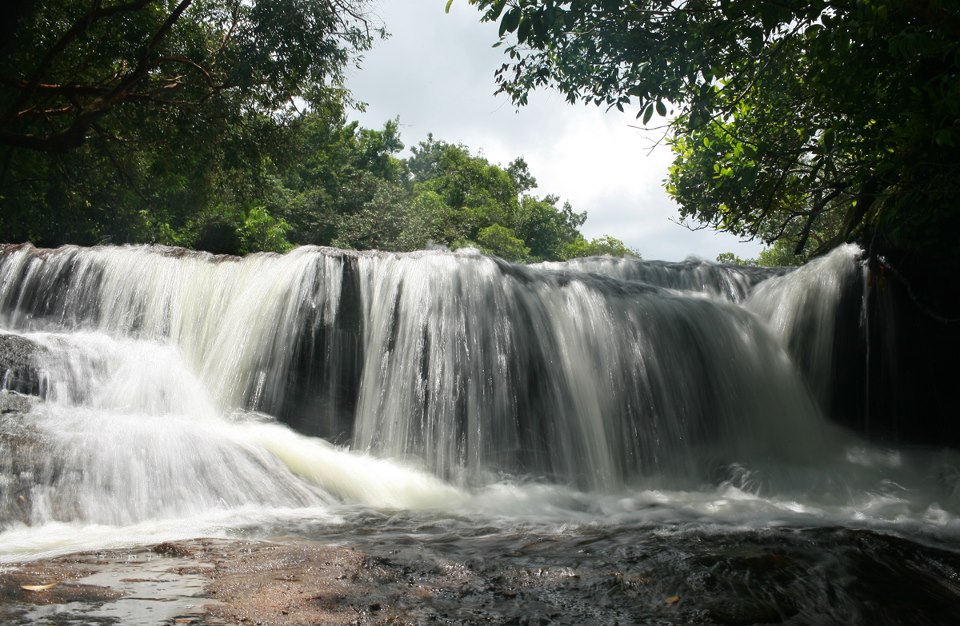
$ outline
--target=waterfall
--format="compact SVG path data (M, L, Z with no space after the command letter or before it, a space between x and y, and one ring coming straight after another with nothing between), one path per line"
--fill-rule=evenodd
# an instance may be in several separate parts
M31 552L28 529L81 523L150 534L154 524L197 535L287 516L321 519L350 507L540 515L548 511L652 519L724 516L734 519L879 520L890 523L954 524L960 463L951 452L918 454L868 445L824 417L848 364L837 360L838 347L858 340L859 249L850 245L795 271L727 266L692 260L678 263L603 258L524 266L469 252L431 251L397 254L304 247L285 255L259 254L240 259L154 246L40 249L4 245L0 250L0 546Z
M360 274L365 302L365 359L354 441L357 446L393 456L414 456L439 475L482 480L489 470L541 475L593 489L611 489L639 477L695 475L706 455L791 455L825 445L815 425L821 420L798 381L785 354L755 317L726 301L578 271L512 267L483 256L432 255L365 258Z
M784 268L769 268L750 266L723 265L693 258L680 262L646 261L629 257L617 258L606 256L573 259L567 262L546 262L532 266L545 269L560 270L571 270L605 275L621 280L637 281L652 285L689 293L697 293L738 303L743 302L750 294L755 285L769 278L785 274Z
M73 433L60 442L59 464L95 448L123 447L126 452L90 472L106 485L146 471L147 462L172 485L144 485L142 494L175 492L191 481L219 485L195 501L181 494L172 500L202 509L209 497L231 505L263 500L291 506L329 495L298 484L277 492L255 485L254 473L277 472L274 456L230 443L240 413L274 416L307 434L320 436L374 457L394 459L461 486L480 486L508 474L571 484L587 490L608 491L639 483L695 486L720 468L746 463L813 463L837 444L806 385L819 385L820 346L802 363L813 383L804 383L789 355L795 337L808 338L812 327L795 328L816 269L791 274L689 261L681 264L602 259L526 267L479 255L436 251L408 254L360 253L306 246L286 255L261 254L239 259L158 247L37 248L7 245L0 254L0 329L26 337L44 349L43 382L47 400L33 411ZM188 455L194 449L217 456L223 475L205 473L203 458ZM223 441L223 449L199 449L189 437ZM847 264L856 251L846 247L827 262ZM829 318L831 303L817 295L818 319ZM109 441L115 429L133 435L121 445ZM823 324L818 331L829 345L832 329ZM43 470L63 482L62 471L54 467ZM62 406L73 406L69 419L56 412Z
M744 305L763 318L774 335L785 350L789 351L794 361L806 376L807 381L817 398L825 402L830 393L836 353L835 344L838 309L845 293L858 293L854 286L860 281L862 252L857 245L847 244L836 249L828 256L816 259L788 275L772 278L757 286Z

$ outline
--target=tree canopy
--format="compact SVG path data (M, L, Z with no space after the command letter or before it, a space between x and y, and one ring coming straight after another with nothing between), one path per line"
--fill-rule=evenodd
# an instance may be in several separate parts
M35 3L17 0L7 6L0 70L0 229L8 240L31 240L39 244L143 241L192 228L210 227L205 240L225 247L238 236L219 227L222 214L251 211L253 200L264 192L266 172L285 158L290 125L302 114L297 108L340 110L348 97L343 82L345 67L381 33L370 25L363 12L365 0L74 0Z
M7 9L9 36L4 38L0 60L0 144L59 153L80 146L92 133L135 132L145 121L157 123L179 114L198 120L214 120L256 111L276 115L294 108L293 97L314 105L342 95L343 71L352 55L371 46L374 34L362 12L364 0L177 0L72 0L34 3L17 0Z
M508 60L495 75L500 89L522 106L534 88L557 87L569 101L585 101L620 110L632 107L645 124L664 119L676 157L666 185L684 219L771 243L782 240L801 258L851 239L879 240L901 249L919 251L935 247L957 259L960 249L957 238L943 235L960 228L960 13L954 4L938 0L782 0L659 0L586 2L581 0L472 0L487 21L498 21Z
M372 26L365 13L366 0L69 0L62 2L12 2L4 26L0 64L0 239L41 245L156 242L231 254L286 250L300 244L405 251L440 245L456 249L468 246L515 261L561 260L575 254L635 254L609 236L588 243L579 230L587 216L550 195L535 197L536 181L522 157L503 167L471 153L467 147L428 138L405 159L397 119L374 131L348 120L346 110L355 105L344 85L344 69L385 32Z
M410 251L438 244L453 249L471 247L513 261L563 260L571 257L608 254L614 256L639 255L614 238L606 237L588 242L579 231L586 218L586 212L575 212L567 202L559 206L558 196L536 196L531 193L537 184L525 161L518 157L505 168L471 153L468 147L435 139L432 135L411 149L411 156L403 160L397 156L404 146L399 139L397 122L391 122L381 131L360 130L354 122L343 128L335 150L315 145L307 154L353 154L332 170L324 169L321 175L306 175L291 184L301 185L309 196L322 187L322 180L342 186L329 192L330 209L304 211L287 193L274 211L294 225L304 216L327 215L322 221L324 232L311 236L295 232L291 239L299 243L318 243L350 248ZM309 168L309 157L302 168ZM303 187L302 180L313 181Z

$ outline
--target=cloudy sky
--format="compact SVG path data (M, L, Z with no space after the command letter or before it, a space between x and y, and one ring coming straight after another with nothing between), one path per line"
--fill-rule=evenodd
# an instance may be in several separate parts
M461 143L495 163L503 165L523 155L538 183L537 195L553 194L570 201L576 211L586 210L589 218L581 230L589 238L608 234L621 239L648 259L682 260L691 254L713 260L719 252L731 251L742 257L755 257L762 247L756 242L743 243L736 237L707 230L691 231L671 221L677 219L676 209L661 187L672 155L664 144L650 151L661 134L636 129L635 113L606 112L600 107L567 104L559 94L547 91L532 95L529 105L518 111L504 95L495 96L494 70L505 61L501 50L490 47L497 39L497 25L479 23L480 13L464 0L454 0L449 14L444 13L445 0L374 0L373 12L392 35L365 55L361 69L351 72L349 86L358 100L368 103L366 112L351 114L365 127L380 128L385 121L399 116L402 138L408 147L432 135L449 143Z

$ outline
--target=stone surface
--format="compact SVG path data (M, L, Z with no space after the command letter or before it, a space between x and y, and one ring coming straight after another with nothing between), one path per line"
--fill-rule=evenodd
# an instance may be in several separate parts
M0 333L0 390L11 391L25 395L40 396L42 392L42 378L38 358L44 349L32 341L22 336L8 333ZM0 400L0 410L3 410L4 401ZM8 399L7 402L17 402Z

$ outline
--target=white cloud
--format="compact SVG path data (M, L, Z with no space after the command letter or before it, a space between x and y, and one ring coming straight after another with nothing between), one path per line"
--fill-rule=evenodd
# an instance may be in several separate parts
M400 117L402 137L408 146L425 139L428 133L448 142L464 144L494 162L505 164L518 156L524 156L539 184L538 194L551 193L571 202L576 210L587 210L588 219L582 230L588 238L608 234L621 239L650 259L681 260L692 254L709 259L726 250L743 257L754 257L762 247L756 243L742 243L734 236L706 231L691 231L670 221L678 212L661 187L672 157L667 146L661 145L648 155L658 133L634 129L635 113L606 112L594 106L570 105L556 92L532 93L529 105L517 111L505 95L495 96L494 72L504 61L502 50L490 48L496 40L497 26L479 23L480 14L464 0L455 0L448 15L444 13L445 0L384 0L373 10L393 35L368 52L360 70L353 73L348 84L358 99L368 103L368 111L354 115L366 127L380 127L388 119Z

